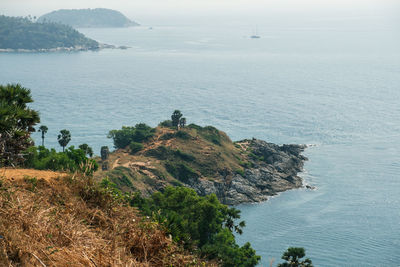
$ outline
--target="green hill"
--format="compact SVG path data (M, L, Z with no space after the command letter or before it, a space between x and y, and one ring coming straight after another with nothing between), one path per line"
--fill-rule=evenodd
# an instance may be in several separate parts
M54 49L81 50L91 50L99 48L99 43L96 41L88 38L71 27L70 26L54 23L35 23L25 18L0 16L0 49L8 49L15 50L19 49L28 50L35 50L42 51Z
M113 10L101 8L95 9L78 9L68 10L64 9L51 12L42 16L37 20L40 22L55 22L64 24L69 25L75 28L110 27L123 27L138 26L139 24L135 22L130 20L125 16L121 12Z

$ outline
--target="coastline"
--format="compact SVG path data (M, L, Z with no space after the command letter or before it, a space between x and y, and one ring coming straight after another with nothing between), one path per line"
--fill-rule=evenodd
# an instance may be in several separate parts
M256 157L262 158L265 160L252 160L253 167L245 169L244 174L228 172L221 174L221 179L214 181L203 179L189 182L187 186L194 189L198 194L203 195L214 193L222 203L232 206L247 203L257 203L267 201L270 197L286 191L301 188L314 189L308 188L303 179L300 175L303 171L304 162L309 159L301 154L308 147L305 145L285 145L279 146L275 144L256 139L244 140L236 143L247 148L251 147Z
M99 44L99 46L97 47L87 47L83 46L67 47L45 48L47 49L20 49L4 48L0 48L0 53L45 53L64 52L72 52L93 51L97 51L105 49L116 49L125 50L131 48L127 46L118 46L106 44Z

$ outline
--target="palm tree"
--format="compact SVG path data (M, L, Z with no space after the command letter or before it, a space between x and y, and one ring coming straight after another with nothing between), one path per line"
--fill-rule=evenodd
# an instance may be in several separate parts
M44 125L42 125L38 128L40 129L37 131L42 133L41 139L42 137L42 146L44 146L45 133L46 134L48 130L48 127Z
M171 116L172 124L172 126L174 126L178 128L179 126L180 119L183 115L182 114L179 110L175 110Z
M67 146L71 139L71 135L69 130L64 129L62 130L61 130L59 135L58 136L58 141L60 145L63 149L63 153L65 151L65 147Z

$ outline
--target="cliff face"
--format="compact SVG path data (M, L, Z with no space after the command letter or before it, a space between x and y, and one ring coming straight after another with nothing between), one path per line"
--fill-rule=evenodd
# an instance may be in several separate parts
M147 196L156 191L161 191L167 186L185 186L195 189L199 195L215 193L222 203L230 205L265 201L269 197L281 192L292 189L302 187L302 180L297 174L302 171L304 162L307 158L301 155L306 146L302 145L284 145L280 146L260 140L255 139L232 142L226 134L212 127L202 127L195 125L191 125L179 131L164 127L157 127L155 135L151 140L143 144L143 150L132 154L128 149L121 149L111 153L108 161L99 161L99 165L107 164L109 170L100 170L94 175L100 179L107 177L118 187L125 192L138 191Z
M296 188L302 187L302 179L297 174L302 171L304 162L307 159L301 155L305 148L303 145L286 145L280 146L260 140L254 139L250 141L246 141L253 152L255 156L265 159L261 161L253 160L252 161L254 167L246 169L243 174L234 173L227 171L221 175L221 181L210 181L206 179L192 180L188 185L202 195L213 193L224 203L230 205L236 205L242 203L260 202L268 199L268 197L275 195L280 192Z

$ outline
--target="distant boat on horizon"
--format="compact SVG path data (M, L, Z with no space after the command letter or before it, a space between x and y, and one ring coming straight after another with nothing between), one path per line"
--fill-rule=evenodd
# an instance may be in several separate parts
M253 35L250 36L251 39L258 39L262 37L258 35L258 31L257 26L253 34Z

